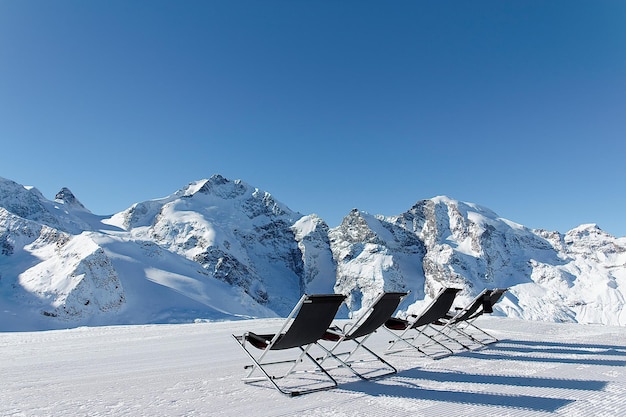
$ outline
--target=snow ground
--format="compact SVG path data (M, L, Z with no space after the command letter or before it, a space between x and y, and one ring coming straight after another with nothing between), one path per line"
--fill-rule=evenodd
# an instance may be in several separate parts
M65 330L0 334L0 416L278 416L388 416L550 416L626 416L626 327L534 322L498 317L484 317L477 324L502 340L481 350L459 354L435 361L410 352L384 356L399 370L397 374L367 382L339 369L331 371L339 383L339 388L292 398L280 394L266 382L252 385L241 382L248 359L231 336L249 330L257 332L275 329L283 320L267 319L173 325L153 325L80 328ZM367 344L378 352L384 351L389 339L388 334L379 330Z

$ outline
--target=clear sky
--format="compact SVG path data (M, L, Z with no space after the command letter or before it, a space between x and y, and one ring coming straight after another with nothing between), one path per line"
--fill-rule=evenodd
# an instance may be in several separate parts
M334 228L353 207L375 214L396 215L408 210L416 201L441 195L486 206L501 216L530 227L566 231L582 223L595 223L614 236L626 235L626 0L476 1L259 0L169 1L0 0L0 175L25 185L34 185L50 200L61 187L68 187L95 214L112 214L140 201L164 197L189 183L218 173L230 179L240 179L271 194L292 209L304 214L317 213Z

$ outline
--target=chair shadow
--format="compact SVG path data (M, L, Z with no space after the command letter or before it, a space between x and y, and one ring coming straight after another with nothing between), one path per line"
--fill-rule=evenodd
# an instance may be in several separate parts
M504 339L495 344L499 350L506 350L524 352L539 352L569 354L597 354L611 356L626 356L626 345L622 346L595 344L579 344L552 342L520 341L518 340Z
M493 360L499 359L530 362L567 363L582 365L626 366L626 351L624 347L607 345L563 344L553 342L548 343L508 340L502 340L484 349L460 353L459 355L474 357L478 359ZM607 358L604 356L625 356L624 360ZM589 356L603 356L596 358Z
M415 379L424 379L439 382L466 383L476 383L494 385L503 385L520 387L549 388L576 390L598 391L603 389L607 386L608 382L595 380L582 380L551 378L520 376L480 374L470 374L458 372L443 372L418 369L399 372L397 375Z
M563 398L556 398L525 395L513 395L455 390L439 390L427 389L420 386L417 381L420 377L418 371L407 371L395 375L415 380L414 382L406 381L400 383L384 384L383 380L376 382L357 381L340 385L340 390L362 393L373 396L396 397L417 400L423 400L484 406L494 406L548 412L553 412L575 401ZM480 383L483 376L475 375L465 375L469 382ZM451 374L442 379L454 379ZM424 373L424 377L433 376Z
M374 396L384 396L488 406L494 406L525 409L535 411L553 412L575 401L571 399L529 395L518 395L467 391L462 388L437 390L424 388L418 382L424 380L455 384L480 384L515 387L544 388L571 390L602 391L608 385L607 381L551 378L524 376L496 375L429 370L417 368L400 371L394 375L373 383L358 381L339 385L342 390L365 393ZM599 358L588 358L593 355L626 356L626 348L622 346L532 342L512 340L504 340L480 350L461 353L456 355L485 360L496 360L569 363L588 365L625 366L626 360ZM524 355L524 353L534 354L539 356ZM401 381L392 381L399 377ZM391 379L392 383L384 383Z

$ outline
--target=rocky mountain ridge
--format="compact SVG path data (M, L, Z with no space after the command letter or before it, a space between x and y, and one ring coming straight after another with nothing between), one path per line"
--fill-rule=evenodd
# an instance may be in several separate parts
M195 181L164 198L137 203L114 216L96 216L84 207L68 188L63 188L51 202L35 189L0 177L0 330L20 330L110 324L180 322L286 315L302 293L340 292L349 296L342 315L357 314L381 291L411 291L402 308L403 313L418 311L443 285L463 288L458 301L462 305L485 287L505 287L510 289L495 313L525 319L626 325L626 238L614 238L594 225L582 225L564 234L555 231L533 230L500 217L489 209L442 196L420 201L398 216L375 216L355 209L346 215L341 225L331 229L319 216L296 213L270 195L244 182L215 175L208 179Z

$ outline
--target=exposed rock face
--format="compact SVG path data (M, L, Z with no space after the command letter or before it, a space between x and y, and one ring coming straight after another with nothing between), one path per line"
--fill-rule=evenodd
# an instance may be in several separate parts
M9 212L22 218L35 221L54 226L59 224L58 219L46 209L45 199L37 189L33 188L27 188L12 181L0 178L0 207L4 208Z
M484 288L510 288L510 292L499 306L501 313L521 318L625 325L626 321L624 290L626 286L626 238L618 239L603 232L594 225L583 225L565 234L529 229L499 217L488 209L473 204L458 202L443 196L419 202L405 213L392 217L373 217L355 210L349 214L338 228L330 231L331 245L337 265L337 290L350 295L348 303L352 310L357 310L382 290L410 289L416 300L433 297L444 285L462 288L460 299L467 301Z
M303 217L296 222L292 228L300 255L300 260L296 263L302 267L303 285L303 291L311 294L332 293L336 282L336 264L334 260L330 245L328 225L316 215L310 215Z
M86 209L83 205L74 195L68 188L64 187L55 195L55 201L62 203L75 208Z
M47 226L17 216L0 207L0 239L2 251L0 264L8 263L9 267L3 269L4 274L0 277L0 286L9 301L24 304L40 311L43 315L71 321L85 318L94 315L113 313L121 309L125 301L124 289L114 268L106 254L89 236L88 232L78 235L72 235Z
M422 261L425 251L423 243L413 234L382 219L354 210L343 220L341 225L329 232L331 248L337 267L335 291L348 295L347 304L350 310L357 313L364 307L368 307L380 291L402 291L411 290L414 295L423 294L424 276L421 270Z
M281 314L288 313L306 287L302 255L292 227L302 215L295 213L273 199L271 195L254 188L241 181L230 181L216 174L209 179L192 183L167 198L133 206L122 216L121 223L135 239L146 239L201 265L212 277L241 288L257 302L262 305L272 305L272 309Z

